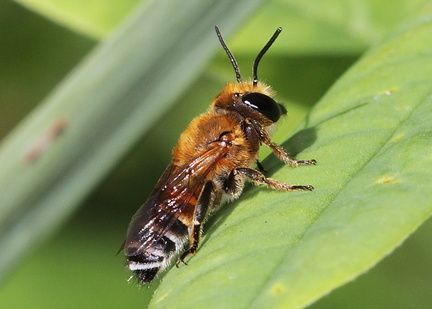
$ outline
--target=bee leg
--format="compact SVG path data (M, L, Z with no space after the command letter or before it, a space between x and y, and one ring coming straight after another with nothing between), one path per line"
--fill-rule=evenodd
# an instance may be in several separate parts
M266 178L265 175L258 171L251 168L236 168L231 172L230 176L231 178L231 174L236 175L241 175L245 177L249 180L256 185L264 185L275 190L289 191L306 190L310 191L314 189L312 185L292 185L269 178Z
M256 160L256 163L258 168L261 173L265 173L267 172L262 164L259 160Z
M316 165L316 160L313 159L309 160L296 160L289 156L285 150L280 146L270 141L270 143L266 144L281 161L292 166L297 166L301 164L314 165Z
M191 254L195 254L198 248L202 229L202 224L207 214L209 207L212 202L213 198L214 187L213 183L210 181L205 184L205 185L199 197L195 210L192 227L189 233L190 240L189 245L189 249L182 254L176 264L177 268L180 263L188 264L184 261L187 256Z
M235 169L233 169L229 175L228 178L225 179L223 186L223 190L227 193L233 195L238 191L237 187L238 179L238 173L234 172L237 170Z
M256 129L259 136L260 142L270 148L277 157L283 162L292 166L297 166L300 164L316 165L316 160L313 159L309 160L296 160L289 156L285 150L282 147L271 141L270 137L267 131L259 125L255 124L255 129Z

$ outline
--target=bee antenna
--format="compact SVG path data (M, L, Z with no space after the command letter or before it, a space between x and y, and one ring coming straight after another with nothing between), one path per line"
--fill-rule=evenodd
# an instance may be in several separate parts
M241 77L240 70L236 60L224 41L224 40L219 30L218 26L215 26L215 30L219 40L223 48L227 54L230 60L235 71L236 77L238 83L242 83L243 81Z
M258 78L257 73L258 69L258 65L260 61L263 56L271 46L274 42L282 30L282 29L283 28L279 27L267 43L259 53L256 58L253 64L253 86L256 86L258 82Z

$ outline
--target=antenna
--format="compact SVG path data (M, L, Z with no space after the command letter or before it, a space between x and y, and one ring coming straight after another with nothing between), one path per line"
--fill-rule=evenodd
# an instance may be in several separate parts
M258 65L260 61L263 56L271 46L274 42L282 30L282 29L283 28L279 27L267 43L259 53L256 58L253 64L253 72L252 70L253 76L253 86L256 86L258 82L257 72L258 70Z
M215 26L215 30L221 44L223 48L227 54L230 60L235 71L236 77L238 83L242 83L243 81L241 77L240 70L236 60L224 41L224 40L217 26Z

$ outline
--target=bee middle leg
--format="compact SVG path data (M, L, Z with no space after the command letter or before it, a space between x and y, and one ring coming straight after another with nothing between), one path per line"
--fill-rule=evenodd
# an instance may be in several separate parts
M202 228L202 224L208 212L211 202L212 204L214 187L213 183L209 181L205 185L202 191L198 200L193 219L193 224L189 234L190 241L189 242L189 249L184 252L180 257L176 264L177 268L180 263L188 264L184 261L187 256L191 254L195 254L198 248L201 235Z
M277 190L287 191L308 190L310 191L314 189L312 185L291 185L271 178L267 178L264 174L254 169L250 168L237 168L232 170L227 180L226 185L226 192L233 190L235 186L235 181L236 177L243 176L256 185L265 185L270 188Z
M259 160L256 160L256 163L258 168L261 173L265 173L267 172L263 165L262 164Z

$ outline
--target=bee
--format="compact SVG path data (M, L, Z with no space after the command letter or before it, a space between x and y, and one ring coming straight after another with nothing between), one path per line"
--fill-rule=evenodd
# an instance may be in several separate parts
M216 34L235 71L237 82L227 84L214 100L207 111L195 118L181 135L173 152L173 159L157 183L146 203L140 207L133 217L128 229L126 239L122 248L127 258L127 266L141 283L149 283L159 274L173 265L177 256L177 266L181 263L185 264L185 258L196 253L199 246L203 223L209 215L223 203L238 198L242 192L246 181L259 185L264 185L271 189L284 191L313 190L312 185L291 185L265 176L263 167L257 159L260 145L264 145L270 148L279 160L292 166L303 164L316 164L316 160L293 160L281 146L271 141L269 131L280 118L287 113L285 107L274 100L274 94L270 87L258 81L257 71L260 60L276 39L283 28L279 28L259 53L253 64L253 81L244 81L241 76L239 67L233 55L227 46L217 26L215 26ZM259 170L252 168L256 164Z

